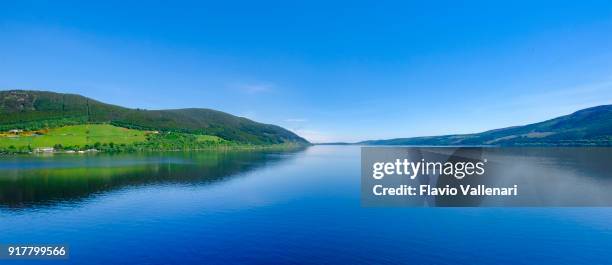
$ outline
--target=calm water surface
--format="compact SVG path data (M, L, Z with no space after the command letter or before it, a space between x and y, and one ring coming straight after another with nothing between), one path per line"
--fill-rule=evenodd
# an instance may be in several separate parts
M351 146L315 146L298 152L226 152L34 157L0 158L0 243L68 243L71 247L71 258L66 261L48 261L49 264L180 264L277 263L326 264L419 263L452 264L456 263L569 264L612 264L612 208L360 208L360 148ZM3 265L16 262L0 261Z

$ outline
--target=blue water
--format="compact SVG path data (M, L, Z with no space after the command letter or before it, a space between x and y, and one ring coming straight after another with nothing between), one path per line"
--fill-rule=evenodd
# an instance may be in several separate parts
M0 161L0 185L5 186L0 191L0 243L65 243L70 245L70 259L62 261L46 261L50 264L282 264L526 264L612 264L612 208L361 208L360 203L359 147L345 146L315 146L303 151L287 153L227 154L200 157L186 154L109 156L34 158L16 158ZM69 171L83 160L86 168L107 167L117 169L106 172ZM26 261L20 262L0 260L2 264L38 264L42 261ZM54 188L87 190L44 193ZM217 161L206 166L199 166L209 160ZM95 181L86 180L91 173Z

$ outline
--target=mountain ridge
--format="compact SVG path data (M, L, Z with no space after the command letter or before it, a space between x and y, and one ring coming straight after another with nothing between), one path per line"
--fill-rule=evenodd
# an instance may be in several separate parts
M134 129L169 131L211 135L217 136L227 140L253 144L272 144L289 143L310 144L307 140L288 130L276 125L261 123L220 111L206 108L192 108L161 110L134 109L106 103L77 94L59 93L47 91L27 90L7 90L0 92L0 130L21 129L38 129L44 127L57 127L67 125L94 123L108 123L119 126Z
M362 141L357 144L370 145L446 145L452 146L471 145L516 146L612 146L612 105L601 105L576 111L570 114L535 123L519 126L514 126L490 130L478 133L468 134L457 134L437 136L431 136Z

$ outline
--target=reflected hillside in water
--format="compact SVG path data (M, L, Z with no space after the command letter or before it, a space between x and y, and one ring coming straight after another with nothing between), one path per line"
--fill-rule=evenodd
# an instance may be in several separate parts
M46 157L8 157L0 159L0 208L18 209L79 201L94 195L129 187L152 185L205 185L230 179L241 174L269 165L282 162L294 156L301 149L288 151L224 151L157 153L153 154L104 154L83 156L67 155L57 155Z
M612 148L604 147L423 147L402 148L369 147L365 162L362 166L362 172L371 172L370 166L377 161L393 161L397 158L443 165L450 164L455 169L447 173L436 172L430 173L419 173L415 180L395 174L376 180L368 175L362 179L362 203L367 206L409 206L413 207L430 206L453 207L498 207L502 206L525 207L612 207L612 162ZM427 190L436 190L442 193L444 189L456 189L456 194L438 196L427 192L418 196L374 196L371 188L378 184L390 187L413 186L417 187L428 186ZM475 165L482 161L482 174L464 174L458 177L454 172L461 171L466 173L467 164ZM491 196L484 193L485 188L515 189L499 196ZM461 193L464 186L469 193Z

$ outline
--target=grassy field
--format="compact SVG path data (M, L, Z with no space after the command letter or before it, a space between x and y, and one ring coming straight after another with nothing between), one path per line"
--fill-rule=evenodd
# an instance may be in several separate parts
M0 148L7 148L12 145L17 148L22 147L27 147L29 144L32 148L45 147L52 147L56 144L60 144L64 146L77 146L92 145L97 142L102 143L129 144L146 141L146 134L149 132L123 128L105 124L89 124L85 125L80 125L68 126L51 129L44 131L42 135L34 135L28 132L20 133L16 135L7 134L7 133L0 134Z
M225 141L225 140L219 137L210 135L197 135L197 141L200 142L206 142L217 143L221 143Z

